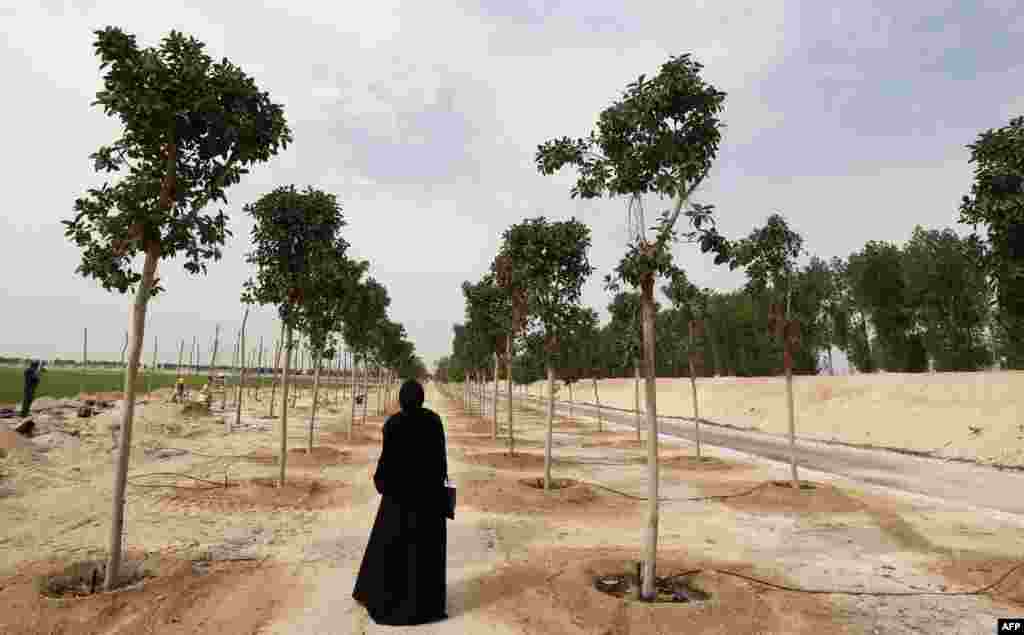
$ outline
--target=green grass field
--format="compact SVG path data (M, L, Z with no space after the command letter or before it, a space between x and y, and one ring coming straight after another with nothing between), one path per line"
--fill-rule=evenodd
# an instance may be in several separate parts
M41 381L36 392L36 398L45 397L59 398L76 396L82 388L87 392L122 391L124 386L124 372L95 369L86 372L76 369L48 369L41 375ZM24 367L0 367L0 404L12 405L21 401L23 393L24 379ZM176 378L173 373L161 372L152 374L149 382L153 389L172 386ZM205 375L186 375L185 380L188 385L201 387L206 379ZM147 378L141 372L136 389L145 390L147 386Z

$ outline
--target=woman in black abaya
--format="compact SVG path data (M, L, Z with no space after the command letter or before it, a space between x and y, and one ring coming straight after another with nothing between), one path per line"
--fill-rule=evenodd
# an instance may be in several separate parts
M423 407L424 389L415 379L404 382L399 392L400 412L388 418L383 429L383 446L374 477L375 486L382 497L358 575L352 597L366 607L371 618L378 624L395 625L421 624L446 618L446 517L444 484L447 474L443 425L439 415Z

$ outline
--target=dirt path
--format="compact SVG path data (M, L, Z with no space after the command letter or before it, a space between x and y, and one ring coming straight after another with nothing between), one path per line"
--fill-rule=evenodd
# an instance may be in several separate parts
M1024 490L1024 473L971 464L898 454L889 451L851 448L797 439L798 465L817 471L838 475L858 481L937 498L962 505L999 511L1019 515L1024 523L1024 498L1018 494ZM788 464L790 453L788 440L764 433L732 431L704 424L701 428L702 443L729 449ZM691 423L659 418L659 430L662 434L692 441L696 438L695 426ZM603 419L634 429L634 415L606 410L602 410ZM596 416L596 409L575 404L574 412ZM556 411L565 415L569 408L556 405Z

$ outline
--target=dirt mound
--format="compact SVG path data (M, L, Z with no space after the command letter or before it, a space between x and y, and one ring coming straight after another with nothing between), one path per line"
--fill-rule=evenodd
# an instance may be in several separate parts
M637 507L636 501L603 492L584 483L577 483L571 486L546 492L521 482L522 477L511 475L506 476L499 474L486 480L458 482L458 505L489 513L543 514L561 518L586 519L624 517L630 522L635 522L631 516Z
M1024 613L1024 576L1024 567L1020 567L1021 562L1000 558L974 558L970 559L945 559L928 568L945 577L963 589L954 590L974 590L994 583L1009 572L1007 577L991 591L990 595L995 599L1015 606L1015 613Z
M0 450L28 449L32 449L33 444L25 437L12 430L0 430Z
M277 487L277 478L260 478L231 483L226 487L191 481L183 479L177 483L178 487L161 501L165 507L178 510L206 510L229 513L256 510L314 510L338 507L348 502L344 483L301 476L287 476L284 487Z
M337 465L348 463L353 456L351 451L340 450L336 448L327 446L314 446L312 454L308 453L305 447L291 448L288 451L287 467L319 467ZM278 465L278 451L267 448L259 448L246 455L246 459L252 462L268 465Z
M729 461L716 457L705 455L699 458L691 454L669 454L664 456L659 456L659 466L663 466L671 469L693 471L723 471L745 469L753 469L753 465Z
M358 426L353 432L352 440L350 441L346 432L326 432L321 435L322 441L333 445L350 446L381 446L383 439L382 432L378 432L362 430Z
M282 606L282 598L300 587L298 579L283 566L244 562L216 562L203 572L197 572L189 561L165 556L159 558L158 575L147 579L141 589L112 594L97 594L75 599L52 600L40 597L33 580L38 576L59 574L66 564L54 561L25 563L17 574L0 579L4 607L0 614L0 632L10 635L27 635L40 633L157 632L256 632L275 618Z
M710 483L694 483L704 496L729 496L720 501L731 508L753 512L802 513L851 513L865 510L867 505L830 484L811 482L800 480L801 489L798 493L794 491L789 481ZM742 492L750 492L739 496L728 495Z
M555 548L551 549L533 549L526 560L504 566L479 581L480 602L516 625L524 632L541 633L566 632L592 632L604 635L625 635L631 633L728 633L736 632L785 633L790 635L846 633L845 627L837 623L827 599L801 594L767 593L743 580L712 571L718 569L762 577L747 563L715 562L692 558L681 552L659 548L658 572L665 577L696 571L689 576L712 601L661 605L655 611L649 603L621 599L595 589L595 582L603 577L633 574L640 550Z
M520 452L510 455L507 451L499 452L478 453L468 454L462 460L475 465L483 465L497 469L514 470L532 470L543 469L544 463L544 455L531 453Z

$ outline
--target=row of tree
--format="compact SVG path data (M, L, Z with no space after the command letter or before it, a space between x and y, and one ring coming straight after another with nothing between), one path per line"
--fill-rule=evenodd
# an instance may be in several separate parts
M105 588L110 589L119 581L126 485L136 390L149 300L163 291L157 272L159 263L183 254L185 271L205 274L209 260L218 261L228 232L225 212L208 213L209 204L227 202L225 188L240 182L250 167L266 162L293 141L282 107L226 58L214 63L197 39L172 31L159 47L139 48L134 37L113 26L96 31L95 50L106 73L95 103L124 124L122 136L90 155L98 172L127 172L118 182L91 189L74 203L75 218L64 221L67 236L84 251L76 273L98 280L107 291L134 292L118 457ZM426 374L401 326L387 320L388 295L381 284L367 276L368 262L349 259L341 230L346 224L335 196L307 187L303 192L289 186L276 189L244 208L255 220L248 262L256 267L256 278L245 283L242 298L247 307L239 337L239 350L245 352L245 325L250 305L276 305L281 322L283 347L280 483L284 483L287 454L287 379L296 331L306 337L318 363L332 359L342 338L366 367L373 363L404 377ZM239 418L246 363L242 360L236 414ZM133 271L132 260L143 255L141 274Z
M669 307L656 303L656 331L675 335L656 343L657 376L679 377L690 376L689 355L697 351L708 362L698 375L773 376L782 370L778 347L763 326L772 296L766 292L772 285L786 290L791 316L800 322L802 346L794 352L794 373L815 374L833 370L832 349L842 350L859 372L970 371L985 369L997 363L1006 368L1024 369L1021 341L1002 325L1013 323L1012 306L993 301L990 285L979 263L984 246L975 236L959 237L952 229L932 230L916 227L906 245L872 241L845 259L833 258L829 263L813 255L803 268L787 262L775 272L767 272L755 261L746 266L748 281L741 289L725 292L698 288L680 271L674 272L661 288ZM558 377L570 384L584 377L624 377L633 375L641 355L640 293L620 290L608 304L609 321L599 327L591 310L560 349ZM513 362L512 381L524 385L545 378L545 355L539 338L526 336ZM438 361L438 368L454 381L462 381L469 369L478 369L482 353L465 347L465 324L456 325L453 354ZM780 234L792 247L791 254L802 255L802 238L790 228L782 216L774 213L763 227L752 232L745 245L754 246ZM695 345L686 334L691 320L703 320L707 337ZM737 248L731 258L736 267L751 258Z
M975 234L962 240L954 232L916 229L905 247L873 241L844 261L813 258L803 269L796 266L804 241L777 213L743 239L729 241L715 230L713 206L694 203L690 197L709 172L721 138L719 118L725 95L701 80L701 65L686 55L670 59L655 77L629 84L623 97L600 113L597 128L587 138L550 140L537 147L536 168L545 175L571 165L579 174L571 198L622 197L626 202L631 241L620 263L604 282L613 294L610 323L598 329L596 312L579 304L581 287L593 270L586 257L590 230L575 219L550 224L543 216L510 227L489 273L476 283L463 283L467 321L456 326L452 354L440 360L435 375L442 380L477 384L477 394L488 376L495 380L494 425L497 434L497 382L503 357L508 381L509 440L512 446L512 378L524 383L547 376L548 408L543 487L549 490L555 374L558 370L569 385L584 374L625 373L631 364L638 380L643 369L648 441L658 439L655 373L686 366L694 388L695 420L697 374L773 374L784 369L789 400L792 486L798 492L792 398L792 372L817 372L823 354L838 346L860 370L921 371L931 365L940 370L977 370L1000 358L1005 367L1022 368L1024 314L1024 117L1012 120L1007 128L987 131L970 147L976 175L971 194L962 200L960 221L974 225ZM749 279L743 289L725 294L697 288L672 261L670 246L679 240L675 227L684 209L691 228L683 237L714 256L714 264L744 269ZM648 503L640 597L653 599L658 525L658 443L648 442ZM643 205L651 194L672 203L649 231ZM660 311L653 293L659 277L673 309ZM676 336L659 342L658 329Z

